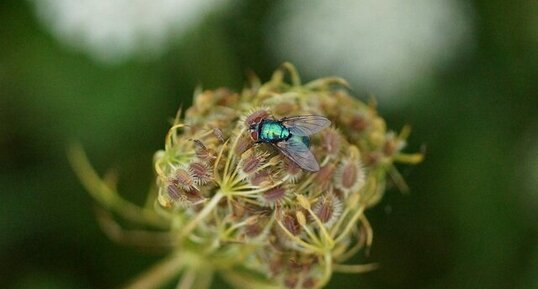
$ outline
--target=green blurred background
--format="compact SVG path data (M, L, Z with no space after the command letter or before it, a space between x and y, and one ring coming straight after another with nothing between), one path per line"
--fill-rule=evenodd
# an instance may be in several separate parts
M284 1L227 1L197 14L195 23L182 25L181 32L164 35L171 39L158 49L134 53L120 52L103 57L79 43L86 30L61 36L62 26L54 31L43 16L46 5L67 5L68 1L27 1L3 0L0 4L0 288L116 288L158 260L161 255L115 244L101 232L94 216L94 203L78 182L66 160L66 149L73 140L82 143L99 172L111 167L119 169L121 190L127 198L139 203L153 179L151 160L153 152L161 148L171 118L181 104L189 105L195 87L215 88L222 86L240 90L252 70L265 81L284 60L294 61L292 50L308 53L297 64L306 80L329 75L344 63L352 69L370 56L357 51L353 57L332 60L330 51L315 54L318 42L298 41L278 36L272 30L287 31L286 23L316 36L316 30L308 30L310 23L296 23L306 14L298 5L286 7ZM379 109L390 127L397 130L409 122L414 128L407 150L413 152L425 145L427 149L426 161L415 167L400 167L412 191L404 196L395 187L389 190L380 205L367 212L375 232L374 244L369 257L359 259L382 264L381 270L361 275L336 275L328 288L538 288L538 4L535 0L452 1L466 8L467 36L458 38L461 49L451 47L450 31L434 31L431 37L416 40L438 44L438 38L447 40L448 46L432 46L425 51L435 59L455 55L413 71L412 84L394 85L399 78L376 79L394 88L387 90L366 78L339 75L350 80L355 95L365 101L373 93L379 100ZM396 30L395 38L406 39L430 24L419 22L431 13L443 13L443 6L436 12L425 9L414 19L393 10L386 18L376 5L379 15L373 23L357 22L357 26L340 24L338 17L327 18L320 25L336 27L344 37L325 35L322 42L336 49L365 43L384 33L383 26L392 16L403 21L395 26L408 27L401 34ZM422 58L422 50L395 47L395 51L411 51L403 59ZM98 17L96 31L104 31L107 24ZM453 17L449 14L441 27L451 28ZM344 10L369 9L367 3L358 8L342 6ZM405 63L393 62L398 69L406 71ZM356 30L366 31L364 40L356 36ZM212 288L229 288L219 280ZM142 1L124 1L123 5L138 5ZM76 11L67 9L69 15L77 17ZM429 2L412 1L416 6ZM306 4L305 9L321 1ZM322 6L316 15L324 15ZM190 1L176 1L180 6Z

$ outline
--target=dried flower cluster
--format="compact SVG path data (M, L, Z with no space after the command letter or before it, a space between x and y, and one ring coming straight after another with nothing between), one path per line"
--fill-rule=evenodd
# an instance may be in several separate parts
M373 105L366 104L350 96L342 79L324 78L302 85L293 66L286 64L276 72L268 83L255 82L239 94L225 89L197 92L192 106L181 116L177 116L166 138L165 148L154 155L158 191L148 197L148 206L140 208L120 199L112 185L102 182L108 189L94 188L94 196L114 212L132 221L158 228L165 232L125 232L111 225L111 217L104 218L105 229L116 239L167 247L171 254L166 260L133 282L130 286L156 286L182 272L179 288L208 288L214 271L237 288L320 288L327 284L333 272L360 272L372 269L374 265L349 265L343 263L362 249L371 245L373 233L363 211L378 202L384 193L387 175L395 176L398 183L404 184L394 167L394 162L417 163L422 155L402 153L409 130L405 129L399 134L389 131ZM264 118L280 118L299 115L321 115L331 120L332 126L310 137L310 148L320 165L319 172L307 172L269 145L254 143L249 135L249 125ZM74 153L74 162L82 179L92 192L92 182L100 182L95 175L86 173L81 154ZM290 72L291 84L284 81L285 71Z

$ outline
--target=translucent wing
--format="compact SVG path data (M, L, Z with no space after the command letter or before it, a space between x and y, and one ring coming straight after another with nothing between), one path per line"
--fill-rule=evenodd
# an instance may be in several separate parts
M308 147L305 145L300 137L292 137L286 141L279 142L274 145L280 152L299 166L304 169L308 171L315 172L319 171L319 165L314 156L310 151Z
M330 120L322 116L312 115L308 115L304 116L300 116L288 117L282 119L282 123L288 128L293 135L302 136L306 136L311 135L318 132L327 127L331 124Z

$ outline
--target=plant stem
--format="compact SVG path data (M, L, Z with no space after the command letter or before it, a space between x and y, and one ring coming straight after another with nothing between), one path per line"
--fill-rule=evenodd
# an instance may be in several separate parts
M131 283L124 287L124 289L147 289L158 288L176 276L181 272L183 265L183 260L176 255L172 255L158 263L135 279Z
M189 234L198 224L201 221L217 206L219 202L222 198L224 196L222 192L218 191L213 197L209 203L205 205L204 209L189 223L185 226L181 234L180 235L181 238L183 238Z
M192 269L188 269L182 276L176 288L177 289L190 289L194 288L193 285L195 281L196 277L196 275L195 271L191 268Z

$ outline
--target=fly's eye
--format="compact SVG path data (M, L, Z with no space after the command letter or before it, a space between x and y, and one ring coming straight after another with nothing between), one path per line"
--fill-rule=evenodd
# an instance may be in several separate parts
M258 139L258 133L255 131L251 131L250 134L250 138L251 136L252 140L257 141Z
M251 127L254 127L262 121L265 117L266 116L258 116L254 118L250 121Z

